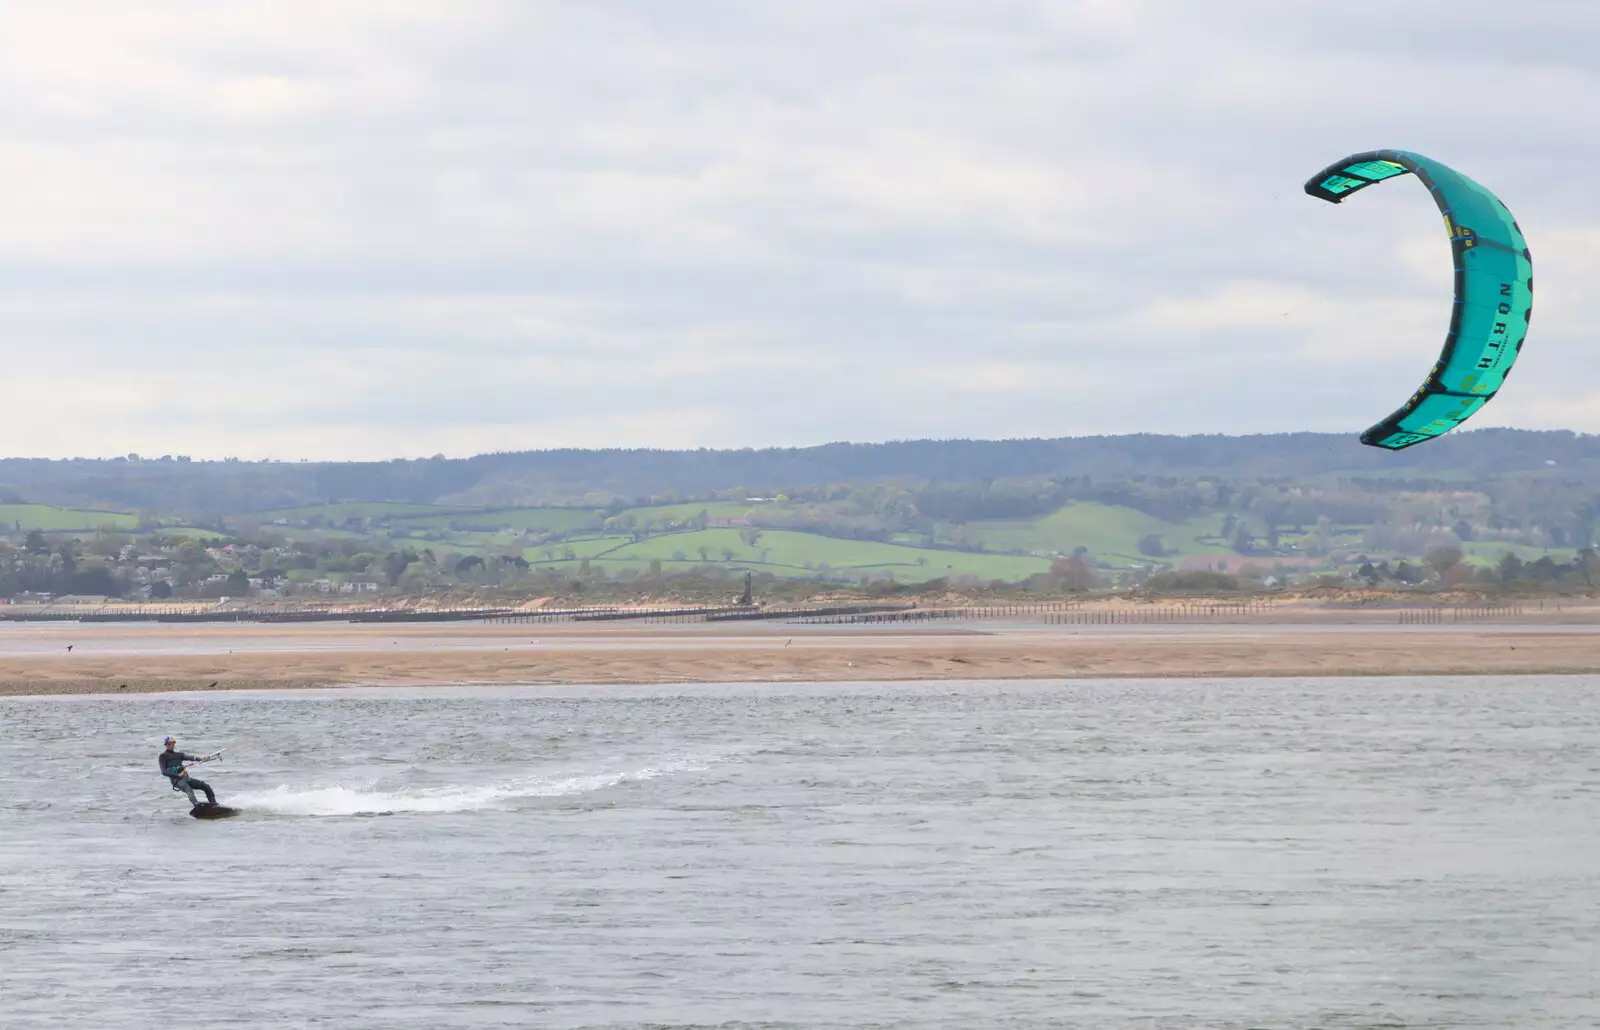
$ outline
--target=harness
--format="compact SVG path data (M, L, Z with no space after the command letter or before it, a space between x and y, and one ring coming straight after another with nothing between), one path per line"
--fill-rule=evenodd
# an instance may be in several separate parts
M184 788L180 784L180 780L187 776L187 770L183 764L183 759L179 758L169 764L166 760L167 756L164 752L160 757L159 763L163 774L167 776L173 790L183 792Z

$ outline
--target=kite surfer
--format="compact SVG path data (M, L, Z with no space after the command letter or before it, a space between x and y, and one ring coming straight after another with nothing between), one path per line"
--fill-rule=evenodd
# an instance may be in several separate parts
M184 763L198 763L211 760L215 755L195 756L176 750L176 738L169 735L164 739L165 749L157 757L162 774L167 776L172 785L172 789L186 794L192 806L199 806L195 796L196 788L206 795L206 804L216 805L216 797L210 785L203 781L190 778L187 767Z

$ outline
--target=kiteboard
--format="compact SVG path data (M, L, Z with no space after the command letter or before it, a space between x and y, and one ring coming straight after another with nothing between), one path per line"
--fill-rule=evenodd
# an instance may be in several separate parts
M219 804L206 802L195 805L190 812L191 816L198 819L219 819L228 818L240 814L240 810Z

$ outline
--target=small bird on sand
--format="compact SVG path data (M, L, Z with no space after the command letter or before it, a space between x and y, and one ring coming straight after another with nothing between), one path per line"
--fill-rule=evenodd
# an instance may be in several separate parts
M73 649L74 645L68 645L66 646L66 650L70 653Z
M218 685L218 681L212 681L208 686L208 688L213 688Z

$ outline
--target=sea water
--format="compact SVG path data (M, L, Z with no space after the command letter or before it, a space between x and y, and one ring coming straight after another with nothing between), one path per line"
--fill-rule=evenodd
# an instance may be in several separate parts
M1600 695L1587 677L403 689L0 699L0 1027L523 1027L1081 1027L1085 1028L1594 1027L1600 1024ZM192 753L244 741L198 772L244 814L224 822L195 821L156 770L161 738L170 731Z

